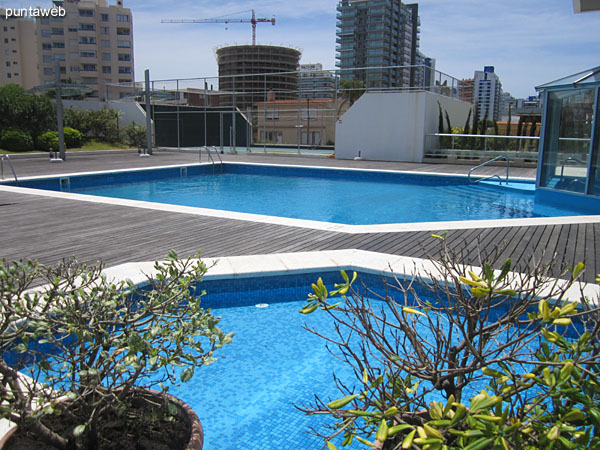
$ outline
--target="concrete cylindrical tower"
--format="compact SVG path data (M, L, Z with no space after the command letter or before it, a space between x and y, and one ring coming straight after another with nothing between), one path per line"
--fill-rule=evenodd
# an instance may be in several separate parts
M276 99L296 99L298 94L298 77L297 73L301 52L295 49L278 46L256 45L225 46L216 51L219 70L219 91L235 92L235 96L222 96L221 105L226 106L231 106L235 98L235 105L241 109L251 108L254 103L265 101L265 84L267 93L273 93Z

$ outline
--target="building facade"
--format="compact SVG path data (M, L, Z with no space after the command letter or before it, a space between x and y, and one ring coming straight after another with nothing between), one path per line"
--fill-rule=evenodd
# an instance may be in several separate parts
M7 11L4 9L0 9L0 86L8 84L16 84L28 90L40 84L38 68L38 59L35 23L32 19L20 17L7 17Z
M306 98L299 100L276 100L258 103L256 106L257 120L256 128L258 132L258 142L283 145L306 145L310 146L333 145L335 141L336 119L348 109L348 104L337 104L334 99L314 99Z
M408 67L418 64L420 23L417 4L405 4L400 0L341 0L337 7L337 66L341 71L340 76L342 80L361 80L367 88L391 88L415 86L417 75L415 68ZM368 68L368 70L349 70L355 68ZM397 69L390 68L390 66L403 66Z
M500 107L502 90L502 86L499 77L495 74L493 66L486 66L483 71L475 71L473 90L473 100L478 112L478 119L481 120L487 115L488 120L499 120L500 116Z
M322 64L318 63L313 64L301 64L299 67L299 75L298 82L299 94L301 98L309 98L313 99L322 98L334 98L335 95L336 83L335 75L326 71L323 71Z
M107 85L111 83L126 83L134 81L133 26L131 9L123 7L123 0L116 0L116 4L109 6L106 0L65 0L53 2L66 10L66 17L52 17L36 18L36 27L38 42L39 77L42 84L54 83L55 78L53 64L55 57L61 61L60 66L61 80L85 85L93 90L89 98L96 100L107 100Z

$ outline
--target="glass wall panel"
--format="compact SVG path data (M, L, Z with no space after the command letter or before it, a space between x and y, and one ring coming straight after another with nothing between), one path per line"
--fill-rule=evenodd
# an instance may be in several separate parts
M590 194L597 196L600 196L600 117L596 117L595 129L595 142L593 143L592 156L592 163L590 175ZM600 110L600 87L597 90L597 108L596 115Z
M588 174L588 163L593 126L595 97L596 89L577 89L571 90L549 92L546 119L542 167L540 185L545 187L576 192L584 193Z

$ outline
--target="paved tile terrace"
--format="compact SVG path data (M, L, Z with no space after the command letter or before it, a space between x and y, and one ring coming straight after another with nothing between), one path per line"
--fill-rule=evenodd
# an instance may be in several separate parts
M108 267L127 262L162 259L171 248L181 256L190 256L200 249L205 257L217 257L330 250L355 249L404 256L421 257L436 256L439 243L431 237L432 232L442 233L444 229L403 232L378 232L357 234L278 225L98 203L4 191L0 192L0 256L9 260L35 258L44 263L52 264L75 255L81 262L94 263L101 258ZM480 254L496 248L499 256L496 266L500 266L509 256L517 269L523 270L539 261L552 262L554 269L552 275L558 276L561 268L582 261L586 264L585 281L593 281L600 268L597 257L600 252L600 218L580 224L576 218L568 223L450 230L447 235L452 248L463 252L466 263L478 264ZM67 154L67 161L58 164L50 163L47 158L13 158L12 162L19 177L73 173L196 163L199 155L194 152L159 152L148 158L141 158L134 152L92 154ZM425 164L335 160L325 158L254 154L245 155L223 155L224 161L398 170L437 173L467 174L470 165ZM511 177L535 178L535 168L511 168ZM481 173L502 175L506 168L487 166Z

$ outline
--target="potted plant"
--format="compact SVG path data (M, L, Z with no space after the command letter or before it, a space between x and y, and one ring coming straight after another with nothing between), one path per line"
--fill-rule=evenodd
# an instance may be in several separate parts
M319 278L301 313L331 313L335 332L308 330L328 340L338 357L353 368L356 375L354 382L336 379L342 397L331 399L316 397L316 402L299 407L309 415L329 415L335 419L330 429L319 431L329 450L357 445L361 448L442 450L447 449L565 449L600 448L600 302L581 291L575 297L567 294L585 268L581 263L563 272L561 281L551 278L552 264L537 264L526 273L511 273L511 260L495 265L498 249L482 256L482 269L472 269L461 264L465 255L452 252L443 236L435 236L442 239L442 249L431 262L434 268L428 273L405 278L399 276L386 287L384 296L361 287L343 271L340 283L330 292Z
M168 448L185 448L190 438L190 423L178 402L166 396L169 384L189 381L197 368L215 362L214 351L232 341L232 333L226 334L217 326L220 319L201 307L201 293L195 290L207 268L197 259L181 260L171 251L165 263L155 263L154 273L142 287L129 281L112 282L102 274L103 264L89 267L70 259L55 267L48 267L33 261L0 264L0 332L2 391L1 415L17 424L19 438L36 439L59 449L144 448L140 443L143 437L154 443L166 438ZM42 288L31 290L33 283L45 282ZM147 391L158 386L161 392Z

